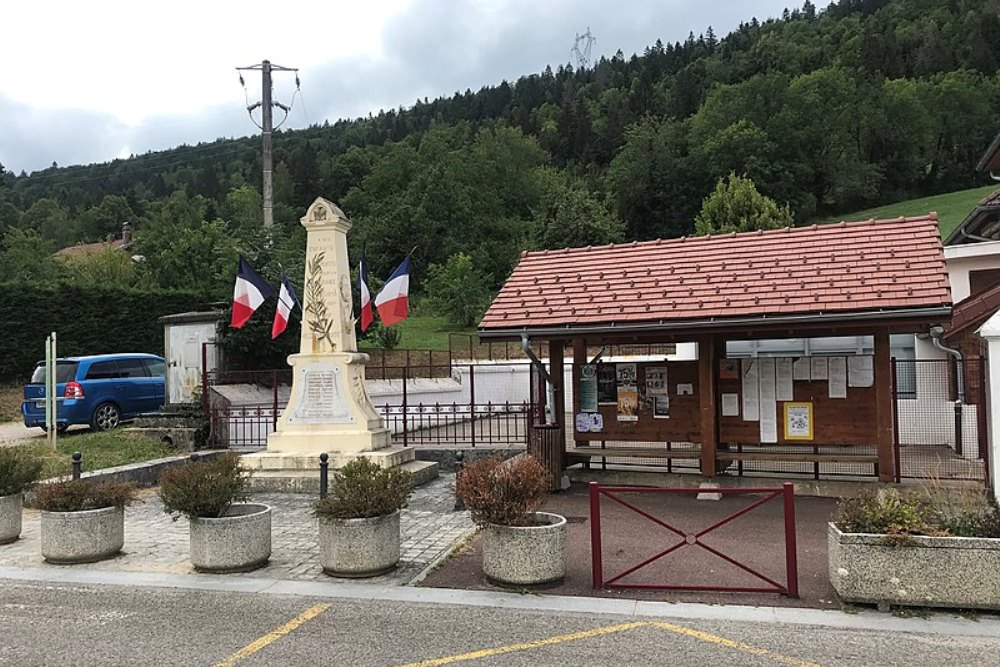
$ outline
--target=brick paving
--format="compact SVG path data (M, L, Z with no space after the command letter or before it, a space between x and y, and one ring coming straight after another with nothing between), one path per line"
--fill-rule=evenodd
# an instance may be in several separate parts
M89 568L107 571L134 571L160 573L195 573L188 559L188 524L184 517L174 522L164 511L155 490L146 490L141 493L142 502L126 509L125 544L122 555L112 559L88 565L62 566L46 565L40 555L39 511L25 508L21 539L12 544L0 547L0 567L58 567ZM401 518L401 560L395 572L357 582L405 585L472 532L474 527L467 512L454 512L453 475L443 474L439 478L415 490ZM319 565L317 520L311 515L314 496L302 494L263 493L253 495L252 501L272 506L272 555L268 565L253 572L234 575L292 580L330 580Z

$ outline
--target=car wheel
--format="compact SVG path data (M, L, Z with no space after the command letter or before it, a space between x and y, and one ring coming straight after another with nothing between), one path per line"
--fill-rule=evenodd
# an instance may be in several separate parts
M95 409L91 422L92 428L96 431L104 431L116 428L120 424L121 416L119 409L114 403L103 403Z

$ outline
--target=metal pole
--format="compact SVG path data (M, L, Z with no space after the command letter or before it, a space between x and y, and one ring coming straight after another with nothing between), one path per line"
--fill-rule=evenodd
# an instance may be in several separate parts
M265 227L273 227L273 179L272 156L272 112L273 108L272 97L271 62L263 59L261 68L262 74L262 178L263 222Z
M274 430L277 431L278 419L278 382L277 371L276 369L272 371L273 400L272 407L272 425Z
M77 451L72 454L72 480L78 480L81 478L82 462L82 456L81 452Z
M788 597L798 598L797 548L794 491L794 484L787 482L783 484L783 491L785 526L786 562Z
M592 480L589 484L590 515L591 531L592 569L592 588L597 589L603 588L603 576L601 540L600 507L599 484Z
M402 379L402 401L403 423L403 445L404 447L408 446L408 423L407 388L408 366L403 368Z
M464 511L466 508L461 498L458 493L458 482L464 466L464 453L460 450L456 451L454 464L455 470L456 499L455 500L454 511Z
M329 455L326 453L320 453L320 467L319 490L320 498L323 499L327 497L328 491L328 479Z
M45 379L44 383L45 387L44 401L45 411L46 441L51 446L51 440L49 433L52 429L53 416L52 411L52 403L53 391L51 385L52 370L54 363L52 356L51 339L51 334L46 338L45 345Z
M476 408L475 385L475 380L474 365L470 363L469 370L470 394L470 415L471 445L474 449L476 445Z

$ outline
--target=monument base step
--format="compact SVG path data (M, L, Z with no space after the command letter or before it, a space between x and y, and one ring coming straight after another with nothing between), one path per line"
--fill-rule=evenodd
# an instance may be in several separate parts
M246 469L254 471L308 471L313 470L318 472L320 462L318 453L312 455L263 451L243 456L241 462ZM415 452L412 448L398 447L387 447L377 450L345 453L329 452L329 465L331 469L339 468L358 457L365 457L384 467L393 467L400 466L415 459Z
M319 470L317 465L315 470L302 469L270 470L255 470L251 478L251 491L259 492L305 493L319 495ZM411 473L411 487L414 488L430 482L439 476L439 464L435 462L413 460L399 466L400 469L405 470Z

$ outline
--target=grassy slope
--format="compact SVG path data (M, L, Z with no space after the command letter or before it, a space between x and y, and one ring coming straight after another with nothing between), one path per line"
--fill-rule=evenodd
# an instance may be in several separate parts
M397 325L402 335L398 348L447 350L449 333L460 333L475 334L476 328L462 328L453 326L442 317L414 315Z
M812 221L819 223L837 222L841 220L854 221L866 220L872 218L883 219L926 214L931 211L937 212L943 240L972 211L981 199L998 189L997 185L982 187L905 201L830 218Z

